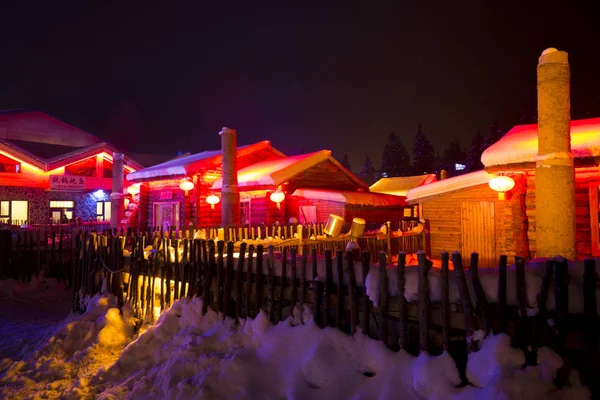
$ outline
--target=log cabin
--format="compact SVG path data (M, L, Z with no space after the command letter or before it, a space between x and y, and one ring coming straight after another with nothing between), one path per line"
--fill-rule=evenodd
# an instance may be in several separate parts
M484 151L481 158L485 170L447 179L410 190L407 195L407 202L420 208L428 230L428 252L436 259L442 251L461 251L464 255L475 251L479 253L481 267L496 267L499 255L519 256L529 259L537 257L536 238L536 203L535 172L538 147L538 129L536 124L514 126L497 142ZM598 214L599 210L598 190L600 183L600 118L571 121L571 148L575 169L575 195L576 259L600 255L599 228ZM493 180L498 177L508 177L513 183L506 187L496 187Z
M32 225L55 223L80 217L84 221L109 221L111 209L109 195L112 188L112 176L113 154L119 151L112 145L103 141L97 137L48 114L35 110L12 110L0 112L0 222ZM126 154L124 161L125 173L133 172L144 167Z
M237 184L239 191L239 226L285 224L291 221L319 223L326 222L330 214L340 215L348 222L357 217L380 222L401 220L406 206L405 197L394 196L369 192L368 186L334 159L329 150L293 156L286 156L272 146L268 140L236 148ZM189 226L220 226L222 218L223 162L223 150L216 150L187 155L127 175L128 182L139 185L140 195L140 227L173 227L177 229Z

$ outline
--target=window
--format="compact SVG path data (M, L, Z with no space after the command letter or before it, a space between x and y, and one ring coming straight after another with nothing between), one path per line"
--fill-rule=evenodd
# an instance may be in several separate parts
M455 163L455 170L457 171L461 171L466 169L466 165L464 164L459 163Z
M59 224L62 223L69 223L70 220L74 218L74 201L54 200L50 200L50 217L53 223Z
M404 208L403 211L403 215L404 217L408 217L408 218L412 217L412 208Z
M0 173L20 173L21 171L21 164L17 161L5 156L1 154L0 155Z
M74 176L96 177L96 157L91 157L69 165L65 166L65 175Z
M12 200L14 201L0 201L0 219L2 222L6 222L14 224L22 224L28 221L28 201Z
M109 201L100 201L96 203L96 216L98 221L109 221L111 217L111 202Z

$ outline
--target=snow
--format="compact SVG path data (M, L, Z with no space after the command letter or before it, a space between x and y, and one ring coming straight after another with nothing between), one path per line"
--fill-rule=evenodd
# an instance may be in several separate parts
M127 175L128 182L138 181L146 179L176 177L181 177L197 171L199 167L207 163L211 164L220 163L219 158L223 152L220 150L212 150L189 155L182 156L138 171L133 172ZM247 151L254 151L271 145L269 141L263 141L254 144L238 147L238 151L246 152Z
M538 151L538 129L537 124L515 126L508 132L497 142L484 151L481 157L481 161L485 167L521 163L535 162ZM571 153L574 158L594 157L600 155L600 118L576 120L571 121Z
M264 161L253 164L238 171L238 186L244 187L251 186L259 186L264 185L277 186L281 184L304 170L330 158L331 158L331 151L326 150L322 150L317 152ZM222 178L218 178L212 186L212 190L217 190L222 188Z
M401 177L383 178L376 182L370 186L370 191L376 193L380 193L398 196L406 196L408 191L413 188L436 182L437 178L435 174L426 174L415 176Z
M466 188L484 184L488 184L489 180L495 176L493 174L489 174L482 170L461 175L414 188L409 190L407 194L407 200L411 202L428 197Z
M563 360L548 349L540 349L539 366L522 368L522 353L510 347L510 340L504 335L486 337L480 352L470 354L466 372L475 386L459 388L460 378L454 362L448 353L436 357L423 353L415 357L403 351L393 353L381 342L370 339L359 332L352 337L334 328L321 329L315 325L309 307L297 308L295 316L272 326L263 311L253 320L243 320L238 324L228 318L224 320L210 309L205 316L201 315L202 303L200 298L178 300L162 314L156 323L134 335L132 319L127 305L121 313L115 306L115 298L109 295L99 295L87 300L85 314L70 316L56 328L54 335L39 347L33 355L21 361L3 360L0 369L0 398L101 399L341 399L415 399L546 398L550 396L567 399L589 398L588 390L579 385L577 375L571 374L570 389L558 390L552 386L552 378Z
M404 197L397 196L379 193L366 192L350 191L323 190L321 189L296 189L292 195L293 196L303 197L308 199L323 200L348 204L380 207L399 206L405 206L407 205Z

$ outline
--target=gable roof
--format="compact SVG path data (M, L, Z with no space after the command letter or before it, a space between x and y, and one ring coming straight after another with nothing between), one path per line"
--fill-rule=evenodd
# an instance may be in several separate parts
M309 199L330 201L353 205L387 207L407 206L406 198L401 196L397 196L379 193L352 191L324 190L325 189L296 189L292 195Z
M535 124L515 126L508 132L497 142L484 151L481 157L481 161L486 168L497 166L501 166L515 164L524 164L535 163L538 150L538 125ZM600 156L600 117L591 119L575 120L571 121L571 152L574 158L590 158Z
M180 177L184 177L199 172L204 169L216 168L220 166L222 162L222 150L213 150L211 151L205 151L194 154L186 154L156 165L131 173L127 175L127 181L140 181L150 179L163 179ZM261 142L239 147L237 149L237 157L244 156L264 149L268 149L279 156L284 157L283 153L272 147L269 141L261 141Z
M11 155L44 171L51 171L75 162L104 152L111 156L115 152L119 152L115 147L107 143L103 142L84 147L74 149L66 153L63 153L51 158L43 158L17 145L12 141L0 139L0 150L11 156ZM143 168L139 163L129 157L125 153L125 165L137 170Z
M412 204L418 200L429 197L443 194L466 188L484 184L488 184L490 179L495 175L486 173L486 171L482 170L461 175L431 183L431 184L420 186L409 190L407 194L407 201Z
M31 142L73 147L84 147L102 142L102 140L90 133L43 111L32 109L0 110L0 139Z
M426 174L424 175L401 177L383 178L371 185L369 190L372 192L388 194L398 196L406 196L408 191L413 188L434 182L438 179L435 174Z
M345 174L360 187L368 189L367 185L336 161L331 155L331 151L327 150L322 150L317 152L276 159L268 160L251 165L238 171L238 186L243 187L260 186L264 185L273 186L278 186L282 184L305 170L314 166L324 161L329 161L333 163ZM222 178L218 178L213 184L212 189L221 189L222 185Z

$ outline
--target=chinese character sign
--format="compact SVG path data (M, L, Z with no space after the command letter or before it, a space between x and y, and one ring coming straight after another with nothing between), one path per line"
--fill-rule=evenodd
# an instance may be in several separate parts
M86 181L85 177L68 176L56 175L51 175L49 180L50 186L50 190L68 190L72 191L85 190Z

